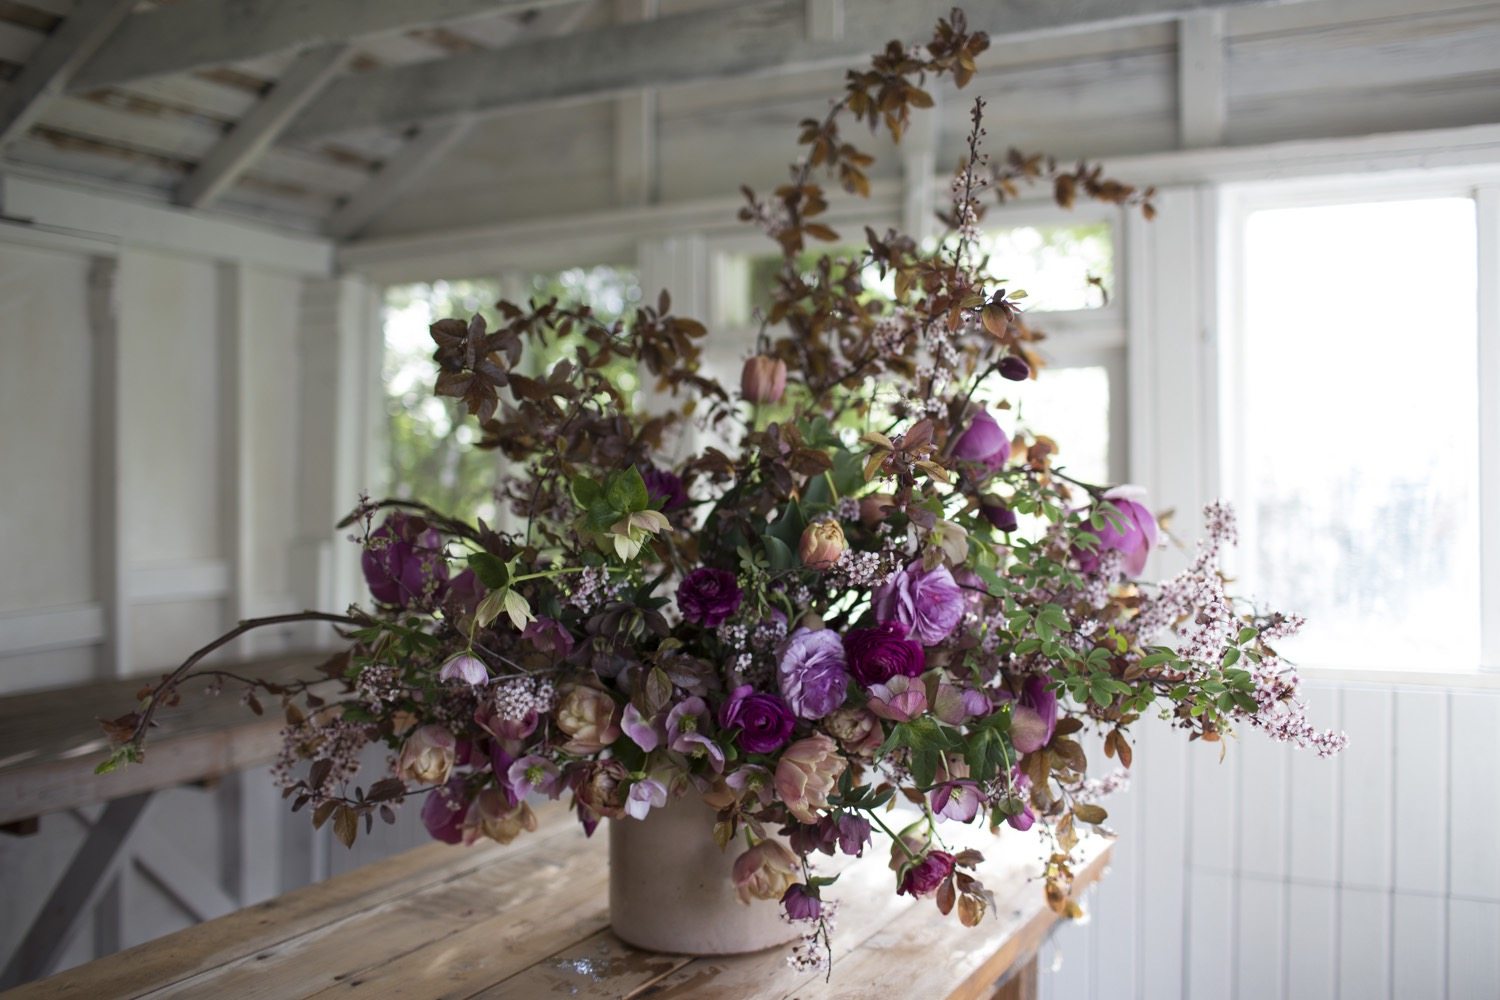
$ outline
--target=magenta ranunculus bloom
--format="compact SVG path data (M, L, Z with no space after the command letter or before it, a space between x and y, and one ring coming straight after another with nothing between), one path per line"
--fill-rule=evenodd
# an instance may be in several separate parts
M361 566L372 597L381 604L404 608L426 598L440 600L448 578L448 567L439 533L431 528L418 530L418 520L398 512L390 514L370 536L371 544L362 554Z
M950 635L961 621L966 608L965 594L945 565L930 571L924 571L919 560L893 574L873 595L873 607L879 622L898 621L907 626L911 636L925 646L935 645Z
M653 506L660 502L660 511L672 511L688 506L689 498L681 478L674 473L651 466L647 466L642 475L648 494Z
M782 695L798 717L812 720L822 718L841 706L846 696L849 676L845 667L845 654L841 639L835 631L798 628L790 637L782 649L778 670L778 680Z
M986 410L980 409L954 443L951 452L953 458L963 461L978 463L993 471L1003 466L1009 459L1011 447L1010 439L992 416Z
M735 742L741 749L751 753L770 753L784 746L789 741L796 719L785 701L774 694L754 692L753 686L745 685L737 688L720 708L718 721L723 729L739 729Z
M954 867L954 856L945 851L930 851L921 861L907 868L901 879L897 894L908 894L914 896L924 896L937 889L942 882L951 875Z
M1020 698L1016 700L1011 719L1011 736L1013 745L1022 753L1033 752L1045 746L1051 741L1057 722L1057 696L1049 688L1047 679L1039 676L1032 676L1026 680Z
M925 670L925 653L922 644L908 637L910 629L900 621L890 620L870 628L854 629L847 633L842 640L849 670L863 686L885 682L897 674L915 678Z
M794 883L784 892L781 899L787 918L797 921L818 919L821 914L821 901L817 890L800 883Z
M445 785L427 794L421 810L421 819L430 836L445 843L454 844L461 842L463 835L462 829L464 818L468 810L468 801L464 794L464 779L457 777L449 779Z
M1082 550L1078 554L1080 568L1086 573L1094 571L1098 567L1100 553L1109 550L1118 550L1124 558L1124 569L1129 577L1139 577L1158 538L1158 526L1155 517L1144 504L1145 493L1142 488L1131 486L1119 486L1108 491L1102 496L1117 510L1117 516L1106 511L1105 525L1093 531L1099 538L1098 550L1091 552Z
M677 593L677 604L685 620L710 628L715 628L734 614L744 597L733 572L707 567L700 567L687 574L679 586Z

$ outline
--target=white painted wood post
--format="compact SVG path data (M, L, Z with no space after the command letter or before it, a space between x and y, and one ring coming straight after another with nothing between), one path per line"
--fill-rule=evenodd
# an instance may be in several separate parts
M1187 14L1178 21L1178 88L1179 142L1182 149L1223 146L1227 119L1227 91L1224 28L1224 11L1206 10Z
M91 257L87 295L93 347L94 445L94 512L96 547L96 594L103 610L104 624L100 669L105 675L122 676L130 673L127 582L123 549L126 527L122 510L121 483L121 433L120 352L116 303L117 258L110 256Z

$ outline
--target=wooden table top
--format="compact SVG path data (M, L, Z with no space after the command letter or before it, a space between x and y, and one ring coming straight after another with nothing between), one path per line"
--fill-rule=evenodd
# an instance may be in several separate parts
M1045 904L1038 874L1042 849L1039 837L1007 830L997 839L974 830L988 857L978 874L996 896L997 910L973 930L939 914L932 900L895 896L883 838L877 837L872 855L851 866L828 895L840 899L832 980L788 968L785 948L729 958L689 958L636 951L621 943L609 930L606 835L586 839L569 813L556 805L540 809L540 829L508 846L425 846L14 990L7 998L204 997L277 1000L308 997L497 998L579 997L727 1000L988 997L1008 971L1031 957L1058 918ZM1109 841L1095 837L1084 842L1075 892L1101 878L1110 857ZM945 838L958 828L945 824Z
M92 772L108 751L97 719L118 717L132 710L139 688L158 679L159 674L0 697L0 824L134 794L213 778L273 760L279 748L283 716L270 699L264 716L256 716L229 690L217 697L200 696L206 681L186 681L180 706L161 710L146 749L146 761L100 777ZM236 671L275 680L307 675L310 667L327 658L327 653L303 653L264 658L232 665Z

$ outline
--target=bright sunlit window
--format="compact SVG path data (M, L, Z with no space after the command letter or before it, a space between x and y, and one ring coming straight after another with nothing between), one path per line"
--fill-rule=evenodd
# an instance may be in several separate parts
M1115 290L1113 229L1106 220L1052 225L1026 225L987 230L980 239L980 251L988 256L987 272L1010 289L1025 291L1023 303L1028 311L1066 311L1101 308Z
M1431 199L1268 209L1248 212L1243 221L1237 384L1255 388L1239 395L1239 412L1231 414L1239 439L1227 446L1239 486L1248 589L1273 606L1297 611L1318 623L1283 651L1303 665L1446 671L1473 669L1478 664L1480 632L1479 502L1475 203L1469 198Z

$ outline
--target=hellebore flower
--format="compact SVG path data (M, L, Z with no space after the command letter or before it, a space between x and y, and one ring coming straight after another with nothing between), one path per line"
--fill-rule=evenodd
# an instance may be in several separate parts
M439 678L445 681L458 680L474 687L482 686L489 681L488 669L481 660L469 653L461 653L451 658L444 664L439 673Z
M1118 513L1105 512L1105 526L1093 530L1099 539L1098 549L1092 552L1080 550L1078 556L1080 567L1086 573L1095 572L1099 562L1099 553L1109 550L1119 551L1124 558L1124 569L1129 577L1139 577L1158 538L1158 526L1154 515L1144 505L1145 491L1136 486L1120 486L1110 490L1102 498L1112 504Z
M898 621L907 626L911 636L925 646L935 645L950 635L961 621L966 608L965 594L946 566L939 566L931 571L924 571L918 560L892 575L873 595L873 608L879 622Z
M908 867L902 876L897 894L907 894L917 897L924 896L938 888L940 884L952 874L955 857L947 852L934 850L930 852L918 862Z
M399 755L397 769L399 776L408 781L421 784L440 785L446 782L455 763L457 742L456 738L451 732L439 725L424 725L408 736Z
M497 788L484 788L470 804L463 825L463 839L465 844L472 844L482 836L492 839L502 844L508 844L524 831L534 831L537 827L537 820L529 805L523 801L518 803L505 792Z
M885 682L897 675L919 677L925 668L925 652L921 643L909 638L910 628L898 620L890 620L872 627L851 630L842 639L850 673L864 686Z
M1011 719L1011 736L1013 745L1022 753L1034 752L1047 745L1052 739L1057 721L1057 695L1049 689L1047 679L1033 675L1026 680L1020 697L1016 700Z
M439 598L448 578L448 565L443 553L441 535L431 528L418 529L423 522L404 513L391 513L369 537L369 542L361 557L361 567L372 597L381 604L405 608L428 597Z
M842 705L847 693L848 678L843 645L838 635L831 630L814 630L800 627L789 637L782 650L778 667L778 680L782 695L798 717L811 720L822 718Z
M666 733L664 723L660 716L650 719L646 718L633 702L625 705L621 722L621 728L627 736L643 750L647 752L654 750L665 741Z
M803 564L811 569L821 572L833 567L849 546L839 521L827 519L808 524L801 535L799 546L799 556Z
M563 789L563 778L557 765L548 759L534 755L528 755L517 759L508 766L504 778L513 797L519 800L533 792L541 793L551 799L556 799Z
M818 890L801 883L794 883L786 889L781 899L787 918L794 921L815 920L821 916L822 906Z
M628 790L625 808L626 815L638 820L644 820L652 808L659 808L666 805L668 794L667 786L651 777L632 782Z
M687 574L679 586L677 593L677 604L685 620L710 628L715 628L734 614L741 605L743 595L733 572L701 566Z
M622 519L610 527L605 540L612 543L615 553L623 560L633 559L645 544L646 539L655 534L669 529L670 525L666 518L660 511L649 510L630 512Z
M1011 448L1010 439L987 410L981 409L975 413L968 426L955 441L951 450L952 457L961 461L977 463L992 472L1003 466L1009 459Z
M787 369L784 361L764 355L756 355L747 359L742 369L741 392L743 398L752 403L778 403L783 397L786 385Z
M669 749L690 757L707 757L714 772L722 772L724 763L723 751L716 742L707 735L710 713L702 697L692 696L674 706L667 715L666 726Z
M795 722L793 712L779 696L767 693L756 693L751 685L737 687L720 709L719 722L722 728L740 730L734 740L741 749L751 753L770 753L785 745L790 738Z
M738 856L733 864L732 879L740 899L748 905L752 898L766 900L779 900L794 880L797 864L791 852L778 841L768 839L759 842Z
M825 734L819 733L794 743L783 752L775 773L775 784L778 795L794 817L803 823L815 823L818 818L816 810L827 808L827 796L847 766L847 761L838 754L836 743Z
M463 840L463 826L469 803L464 794L464 780L459 777L452 777L442 786L429 793L422 805L421 819L429 835L439 841L456 845Z
M844 706L824 718L823 725L827 732L837 740L844 751L849 754L865 757L872 755L884 740L884 733L876 716L863 706Z
M753 797L763 807L771 804L774 780L772 775L766 768L751 764L743 764L724 778L726 786L736 793L726 804L741 800L748 796Z
M906 722L924 713L928 707L924 685L904 675L897 675L884 684L871 685L868 690L869 699L867 705L869 710L882 718L895 722Z
M522 638L528 641L539 651L553 653L562 658L568 657L574 647L574 639L566 627L554 619L546 617L538 617L526 625L521 634Z

